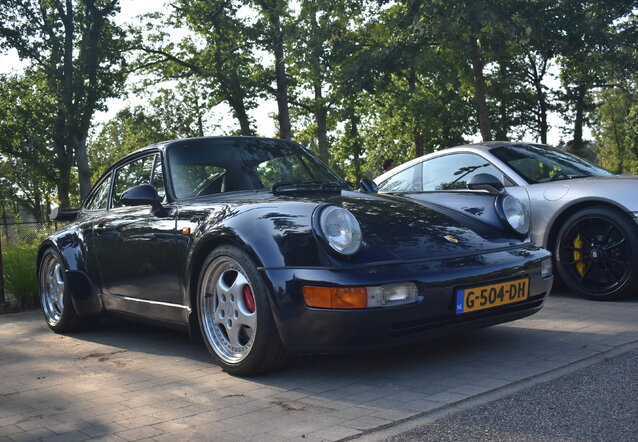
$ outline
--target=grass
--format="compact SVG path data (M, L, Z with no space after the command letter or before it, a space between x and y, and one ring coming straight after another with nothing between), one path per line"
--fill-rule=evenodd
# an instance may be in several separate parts
M7 299L11 304L11 308L17 310L22 310L32 308L37 306L39 302L37 293L36 270L36 265L37 245L33 244L22 244L20 245L12 245L5 250L3 249L3 256L4 278L5 292L8 294Z

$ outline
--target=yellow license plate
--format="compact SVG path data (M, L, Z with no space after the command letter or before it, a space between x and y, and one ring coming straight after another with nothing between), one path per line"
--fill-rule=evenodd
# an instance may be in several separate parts
M461 289L457 290L456 313L459 314L482 310L526 300L529 295L529 278L525 278L506 282L483 286L472 288Z

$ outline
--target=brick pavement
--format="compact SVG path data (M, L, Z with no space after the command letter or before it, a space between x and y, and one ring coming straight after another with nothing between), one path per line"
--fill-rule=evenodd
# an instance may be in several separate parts
M638 341L638 300L610 303L586 301L571 295L553 295L539 315L461 336L415 346L361 354L299 357L281 371L254 378L236 378L223 373L210 359L203 345L190 343L186 334L168 329L112 320L92 330L66 336L50 333L39 311L0 316L0 441L79 441L84 440L127 441L144 440L167 441L194 439L224 441L252 440L269 441L291 440L316 441L355 437L511 384Z

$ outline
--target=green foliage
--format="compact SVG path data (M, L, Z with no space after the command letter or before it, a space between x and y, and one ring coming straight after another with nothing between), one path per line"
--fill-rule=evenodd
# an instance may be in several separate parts
M638 87L634 84L631 90L609 89L598 94L599 106L596 114L597 124L594 132L598 146L597 155L601 166L615 173L621 173L638 174L638 102L635 95L638 91Z
M485 138L547 140L549 112L558 110L573 126L568 144L579 153L588 143L582 139L583 125L596 124L597 154L603 164L615 171L636 172L636 91L631 79L638 69L636 49L637 0L603 0L596 2L575 2L571 0L430 0L426 1L312 0L177 0L163 11L141 17L137 28L121 29L113 20L120 7L119 0L6 0L0 4L0 50L15 49L28 66L22 74L2 75L0 91L0 208L43 219L52 201L72 206L107 166L130 151L161 140L219 133L220 103L237 124L225 133L270 135L255 127L253 111L267 97L276 97L280 135L286 137L288 107L294 136L352 181L379 174L382 160L393 157L397 163L474 138L479 132ZM126 108L88 137L95 111L104 110L108 97L124 97L123 81L129 72L137 75L130 91L146 99L145 105ZM561 87L549 88L552 71L560 73Z
M111 20L119 10L119 2L115 0L96 0L92 1L70 0L8 0L0 3L0 44L3 50L14 48L22 59L29 62L25 77L30 81L32 90L38 99L37 106L41 120L21 123L19 133L33 131L39 133L41 137L48 136L49 143L42 146L33 142L29 143L39 157L53 160L51 184L56 186L60 204L66 208L71 204L72 174L76 165L81 195L86 195L90 188L90 174L86 151L86 142L94 113L104 108L105 100L120 93L125 74L123 55L125 51L124 34ZM28 113L28 101L17 101L16 106L20 112Z
M46 200L54 188L55 175L54 148L51 140L52 134L51 117L54 109L48 95L39 90L45 79L37 72L27 72L24 76L10 75L0 75L0 137L3 141L0 146L0 206L7 207L16 206L30 214L36 221L42 221L46 214Z
M32 308L38 305L36 273L37 244L19 243L16 245L12 245L3 250L4 280L5 290L8 294L13 295L9 299L14 309L21 310Z

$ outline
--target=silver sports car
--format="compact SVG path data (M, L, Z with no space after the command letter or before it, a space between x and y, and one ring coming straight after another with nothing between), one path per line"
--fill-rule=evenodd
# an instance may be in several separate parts
M513 142L488 142L480 144L459 146L426 155L396 167L374 179L380 192L427 192L445 190L467 190L467 182L477 174L484 173L497 177L508 191L525 189L529 196L532 228L531 237L533 242L554 252L555 265L562 279L569 288L587 298L599 300L619 299L634 294L638 289L638 176L615 175L577 157L548 146Z

